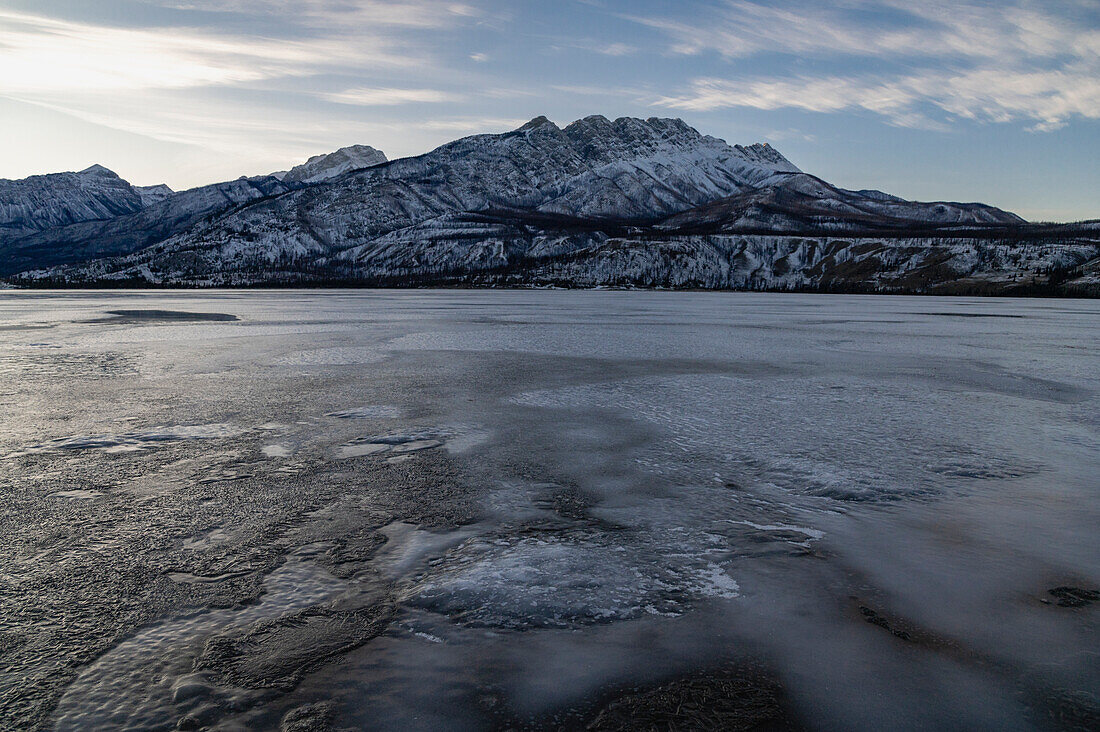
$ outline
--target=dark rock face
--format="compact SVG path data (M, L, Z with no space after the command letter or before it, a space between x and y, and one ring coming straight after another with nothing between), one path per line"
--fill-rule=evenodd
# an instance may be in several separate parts
M1034 227L1012 214L983 204L910 202L875 190L847 191L801 171L769 145L734 146L700 133L680 120L587 117L562 128L542 116L509 133L461 138L424 155L386 162L374 148L349 148L313 159L288 173L177 193L140 211L112 219L62 227L0 243L0 274L33 271L20 282L137 282L199 285L346 282L392 285L434 284L595 286L600 285L917 292L944 291L983 293L1049 291L1056 295L1100 293L1100 236L1094 227Z

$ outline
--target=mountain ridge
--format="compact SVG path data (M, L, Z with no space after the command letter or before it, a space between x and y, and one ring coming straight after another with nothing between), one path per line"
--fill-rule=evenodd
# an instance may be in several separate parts
M9 236L16 236L83 221L103 219L138 211L144 206L137 190L103 165L95 164L83 170L39 175L18 180L0 179L0 233Z
M390 160L370 146L354 146L314 158L288 172L174 193L144 209L104 221L69 224L0 242L0 269L23 283L95 281L251 285L283 282L496 283L631 284L735 288L843 286L891 291L930 291L974 277L1004 291L1050 284L1092 291L1091 263L1100 255L1090 229L1059 229L1029 224L1014 214L984 204L908 201L878 190L845 190L801 170L769 144L735 145L701 133L679 119L589 116L562 127L541 116L509 132L462 137L418 156ZM857 249L876 250L874 266ZM798 238L815 240L811 248L793 242Z

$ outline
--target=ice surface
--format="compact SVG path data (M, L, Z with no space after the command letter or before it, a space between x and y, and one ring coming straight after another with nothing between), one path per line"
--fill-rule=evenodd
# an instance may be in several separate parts
M339 726L402 729L548 726L612 690L666 681L750 656L779 678L798 719L830 729L1027 728L1087 713L1100 685L1092 648L1096 603L1064 608L1050 590L1068 587L1085 599L1097 587L1100 451L1100 313L1095 302L619 292L378 292L58 293L0 293L0 411L10 416L0 437L2 589L0 608L0 727L61 726L276 728L288 710L330 700ZM195 323L141 319L88 323L108 310L232 314L237 321ZM363 629L366 587L394 612L380 637ZM226 636L230 671L215 673L200 661Z

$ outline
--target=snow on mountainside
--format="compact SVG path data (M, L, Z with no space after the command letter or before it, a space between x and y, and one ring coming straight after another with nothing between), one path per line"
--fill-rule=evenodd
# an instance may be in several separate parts
M272 174L284 181L308 183L318 182L332 178L352 170L370 167L388 161L384 153L372 147L364 145L355 145L345 147L331 153L310 157L307 162L282 173Z
M658 227L666 231L704 230L716 232L757 231L785 232L810 231L893 231L924 226L939 227L950 224L983 224L1016 225L1026 223L1014 214L980 204L910 202L878 191L851 191L837 188L814 176L799 174L790 176L779 183L754 189L746 193L720 199L667 219Z
M134 186L142 201L144 207L163 201L175 193L167 184L160 184L148 186Z
M141 194L115 173L100 165L94 165L82 171L39 175L20 180L0 179L0 237L15 236L82 221L106 219L140 210L143 206Z
M613 121L595 115L561 128L542 116L509 133L466 137L417 157L395 160L251 205L161 243L156 251L214 249L229 263L254 262L290 257L365 261L401 231L464 213L502 209L597 220L617 219L652 221L726 196L797 175L797 168L776 152L762 146L737 148L697 132L680 120L625 118Z
M175 233L186 230L208 216L220 214L236 206L261 198L292 190L294 185L267 176L250 179L244 178L166 195L158 201L152 196L145 207L133 212L107 219L86 221L50 228L6 241L0 236L0 275L8 275L36 267L49 266L126 255L163 240Z
M949 286L998 289L1054 288L1092 281L1100 254L1100 242L1092 229L1028 224L1013 214L980 204L911 202L876 190L845 190L802 172L769 144L735 145L699 133L681 120L589 117L562 128L542 116L509 133L464 137L420 156L388 161L374 148L359 146L316 157L289 172L173 194L141 211L112 219L58 227L0 245L0 273L43 268L22 276L22 282L146 281L202 285L354 281L381 284L442 283L834 288L879 291L930 291Z
M396 160L329 181L324 187L307 188L250 206L158 245L157 251L211 249L221 261L255 263L285 259L316 259L320 265L372 269L375 262L416 250L418 240L432 239L432 229L452 227L455 218L478 212L521 211L531 216L566 217L582 221L629 221L648 224L731 197L783 185L807 197L843 194L824 182L803 173L769 145L735 146L699 133L680 120L623 118L613 121L593 115L561 128L542 116L509 133L466 137L417 157ZM874 216L874 208L904 204L865 198L866 216Z

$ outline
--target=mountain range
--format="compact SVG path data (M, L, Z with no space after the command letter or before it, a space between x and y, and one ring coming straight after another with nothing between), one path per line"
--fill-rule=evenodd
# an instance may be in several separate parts
M0 183L0 274L16 285L217 286L296 285L620 286L935 293L1100 295L1100 222L1034 225L1009 212L978 203L913 202L880 191L842 189L801 170L769 144L733 145L700 133L680 120L587 117L562 128L542 116L511 132L462 138L419 156L390 160L373 147L358 145L315 157L292 170L175 192L166 186L134 187L103 166Z

